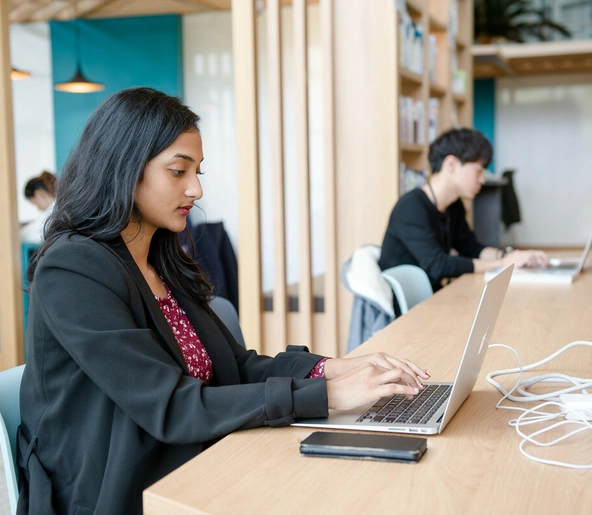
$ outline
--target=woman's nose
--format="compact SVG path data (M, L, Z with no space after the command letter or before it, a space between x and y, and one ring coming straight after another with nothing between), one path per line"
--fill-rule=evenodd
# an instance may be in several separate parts
M191 197L197 200L201 199L203 195L203 191L199 177L196 174L191 181L187 186L187 188L185 192L186 196Z

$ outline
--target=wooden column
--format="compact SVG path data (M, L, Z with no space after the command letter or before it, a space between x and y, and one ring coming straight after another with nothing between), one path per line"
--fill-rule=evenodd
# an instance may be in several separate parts
M286 279L286 245L284 167L284 143L282 94L282 48L281 11L280 0L268 0L267 5L267 45L270 124L271 158L273 190L273 214L274 226L273 230L274 252L273 317L273 325L274 329L271 337L276 348L281 351L287 346L287 321L288 309Z
M0 297L0 371L24 363L23 322L23 301L21 285L21 266L20 243L18 231L13 118L11 81L10 77L9 24L8 18L9 2L0 0L0 52L2 65L0 69L0 283L2 290Z
M310 346L312 345L312 315L313 311L312 298L311 236L310 203L310 186L308 108L307 21L306 4L305 0L293 0L295 91L296 119L296 167L298 179L298 211L299 245L299 311L298 324L301 343Z
M398 130L397 105L399 96L397 74L397 25L396 14L392 0L353 0L337 4L333 10L334 46L334 96L337 262L340 267L359 246L366 244L381 244L390 212L398 197ZM341 285L337 309L339 323L341 354L345 351L351 313L352 294Z
M337 310L339 265L337 253L336 185L335 162L335 111L334 104L335 100L334 67L334 29L333 22L334 0L321 0L320 4L321 18L321 40L323 71L322 81L323 85L323 121L324 127L323 150L325 182L325 207L326 225L325 236L326 268L324 279L324 297L325 331L322 341L316 342L320 353L332 356L340 356L340 335Z
M237 154L239 195L239 246L240 250L239 263L239 306L241 327L247 347L260 351L262 347L262 305L261 282L261 246L259 172L257 82L255 7L255 0L232 0L232 11L233 57L236 112Z

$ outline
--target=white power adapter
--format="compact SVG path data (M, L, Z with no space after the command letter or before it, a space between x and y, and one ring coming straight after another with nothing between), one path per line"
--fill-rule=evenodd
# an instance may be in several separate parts
M584 420L592 421L592 395L584 394L563 394L558 397L564 407L564 415L567 420L581 421Z

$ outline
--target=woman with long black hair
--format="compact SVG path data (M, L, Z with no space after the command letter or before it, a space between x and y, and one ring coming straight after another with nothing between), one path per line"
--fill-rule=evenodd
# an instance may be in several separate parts
M46 237L27 273L31 284L27 340L28 360L21 386L21 424L18 439L21 486L18 513L101 514L141 514L143 490L230 432L263 425L283 426L298 418L326 416L328 408L350 409L394 393L417 394L427 374L413 363L380 353L349 359L325 359L302 348L290 349L272 358L241 347L209 307L211 288L196 263L183 252L177 238L195 201L203 196L199 177L204 156L197 116L177 99L149 88L133 88L111 95L92 114L60 177L55 208L47 226Z

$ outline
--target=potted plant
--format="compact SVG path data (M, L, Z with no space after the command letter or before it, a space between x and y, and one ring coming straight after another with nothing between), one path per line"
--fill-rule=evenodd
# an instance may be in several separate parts
M544 9L537 9L533 4L532 0L475 0L474 7L474 16L475 42L482 44L487 44L493 42L509 41L523 43L528 37L533 37L541 41L549 40L551 32L558 32L567 37L571 37L571 32L564 26L555 22L546 15Z

